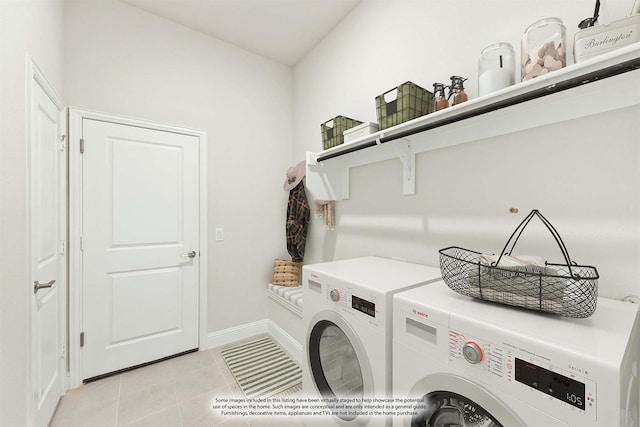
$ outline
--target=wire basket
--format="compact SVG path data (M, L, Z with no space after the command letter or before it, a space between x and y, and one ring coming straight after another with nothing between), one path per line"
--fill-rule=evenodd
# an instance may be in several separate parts
M599 277L596 267L579 265L572 261L562 240L553 226L538 210L533 210L520 224L512 234L496 262L488 264L481 261L482 253L458 247L449 247L440 250L440 266L443 279L449 288L461 294L480 299L559 315L572 318L586 318L594 313L597 305L597 281ZM545 266L529 265L508 267L500 266L500 262L503 256L510 256L520 236L533 217L538 217L552 234L563 254L565 264L545 262Z

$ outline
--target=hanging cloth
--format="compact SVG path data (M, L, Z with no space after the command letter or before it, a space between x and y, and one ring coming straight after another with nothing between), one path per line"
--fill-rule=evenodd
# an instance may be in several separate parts
M325 225L327 230L335 230L335 201L331 200L314 200L315 212L315 216L318 218L325 218Z
M294 188L290 190L288 202L286 228L287 249L294 262L303 262L305 251L307 230L310 218L310 210L306 195L304 184L301 180Z

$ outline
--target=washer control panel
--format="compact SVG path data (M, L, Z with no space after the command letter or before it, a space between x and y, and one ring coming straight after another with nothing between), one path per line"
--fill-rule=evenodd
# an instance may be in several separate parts
M584 417L585 420L596 420L596 383L592 380L557 366L552 358L535 350L504 341L498 344L479 338L466 335L458 331L449 330L449 364L472 378L480 380L531 405L541 408L551 408L554 415L573 417Z
M328 286L326 295L330 304L335 304L347 312L356 315L361 316L366 319L375 324L379 323L379 307L376 303L377 298L374 296L360 293L349 287L341 288L334 286Z

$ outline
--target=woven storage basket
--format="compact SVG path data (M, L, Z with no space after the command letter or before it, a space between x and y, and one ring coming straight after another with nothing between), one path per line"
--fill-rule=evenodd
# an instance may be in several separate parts
M464 295L489 301L575 318L587 318L595 312L597 301L597 280L599 276L595 267L578 265L571 260L565 246L556 230L537 210L533 210L513 232L497 261L489 265L480 261L481 253L458 247L450 247L440 250L440 268L445 283L453 290ZM552 234L561 250L566 263L547 263L543 266L532 265L511 267L499 267L502 256L510 256L522 232L534 216L538 217Z
M380 95L375 98L377 119L379 130L382 130L428 114L434 112L434 95L429 91L409 81L408 81Z
M323 147L324 150L340 145L344 143L344 131L359 125L363 122L343 116L336 116L336 117L321 124L321 128Z
M295 287L300 285L300 280L302 263L279 259L275 259L274 264L274 272L272 280L272 284L275 285L290 287Z

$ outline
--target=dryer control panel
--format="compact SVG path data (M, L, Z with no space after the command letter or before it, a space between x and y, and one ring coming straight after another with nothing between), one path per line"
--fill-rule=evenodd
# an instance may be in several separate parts
M449 361L450 365L507 393L535 407L545 408L547 413L550 407L554 414L562 419L564 414L573 418L577 416L586 420L596 420L596 382L554 364L552 357L514 343L504 342L497 344L483 338L473 337L459 331L449 330Z

